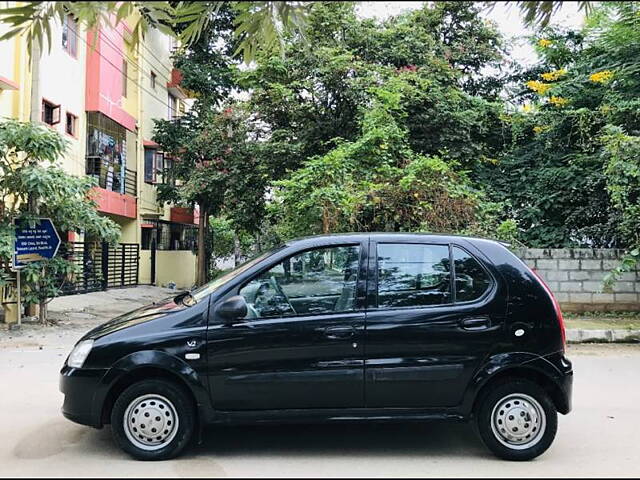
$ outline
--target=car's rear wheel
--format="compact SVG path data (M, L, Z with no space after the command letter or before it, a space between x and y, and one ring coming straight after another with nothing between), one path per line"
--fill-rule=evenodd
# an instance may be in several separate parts
M189 395L177 384L163 380L146 380L135 383L124 390L117 399L112 409L111 418L112 431L116 441L122 449L136 458L143 460L161 460L171 458L180 453L190 441L195 427L195 408Z
M481 399L476 413L477 427L484 444L498 457L509 460L530 460L545 452L554 440L557 429L557 414L556 409L549 395L536 383L523 379L519 379L500 383L489 389Z

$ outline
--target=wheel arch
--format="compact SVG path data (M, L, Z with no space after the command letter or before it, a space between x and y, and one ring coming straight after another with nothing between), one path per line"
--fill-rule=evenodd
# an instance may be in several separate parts
M181 387L193 401L197 412L197 421L209 421L210 401L206 385L192 367L176 357L160 351L145 351L132 354L118 361L105 375L102 380L104 388L103 399L96 401L101 425L110 423L110 415L114 404L119 395L129 386L139 381L147 379L163 379L174 383Z
M479 404L484 395L488 391L495 385L509 379L525 379L533 382L540 386L549 396L553 402L557 410L562 414L567 409L562 390L559 386L550 376L535 368L523 366L514 366L501 370L490 377L482 384L474 398L471 408L472 416L476 412Z
M550 396L558 412L564 414L570 411L568 400L560 384L560 373L555 366L541 356L524 352L513 353L497 355L489 360L482 369L476 372L465 393L462 405L463 415L468 416L473 416L477 405L483 394L493 385L508 378L519 378L529 380L541 386Z

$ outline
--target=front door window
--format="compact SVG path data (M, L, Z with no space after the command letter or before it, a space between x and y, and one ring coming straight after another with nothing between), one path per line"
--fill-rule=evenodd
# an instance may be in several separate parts
M249 308L248 318L261 318L345 312L353 311L355 307L355 296L359 257L359 246L354 245L321 248L305 251L289 257L253 279L240 290L240 295L244 296Z

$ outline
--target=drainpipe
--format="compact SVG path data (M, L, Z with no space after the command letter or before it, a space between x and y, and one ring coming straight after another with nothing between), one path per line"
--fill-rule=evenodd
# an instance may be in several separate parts
M38 42L34 41L32 44L30 55L31 73L31 90L30 121L37 122L41 121L41 109L40 88L40 65L41 51Z

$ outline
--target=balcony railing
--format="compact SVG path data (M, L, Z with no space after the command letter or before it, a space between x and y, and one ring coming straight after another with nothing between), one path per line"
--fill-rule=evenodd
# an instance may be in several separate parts
M105 161L100 157L87 157L86 162L86 174L94 178L98 181L98 186L107 190L119 193L133 196L137 196L137 172L126 168L122 169L121 165L114 165Z

